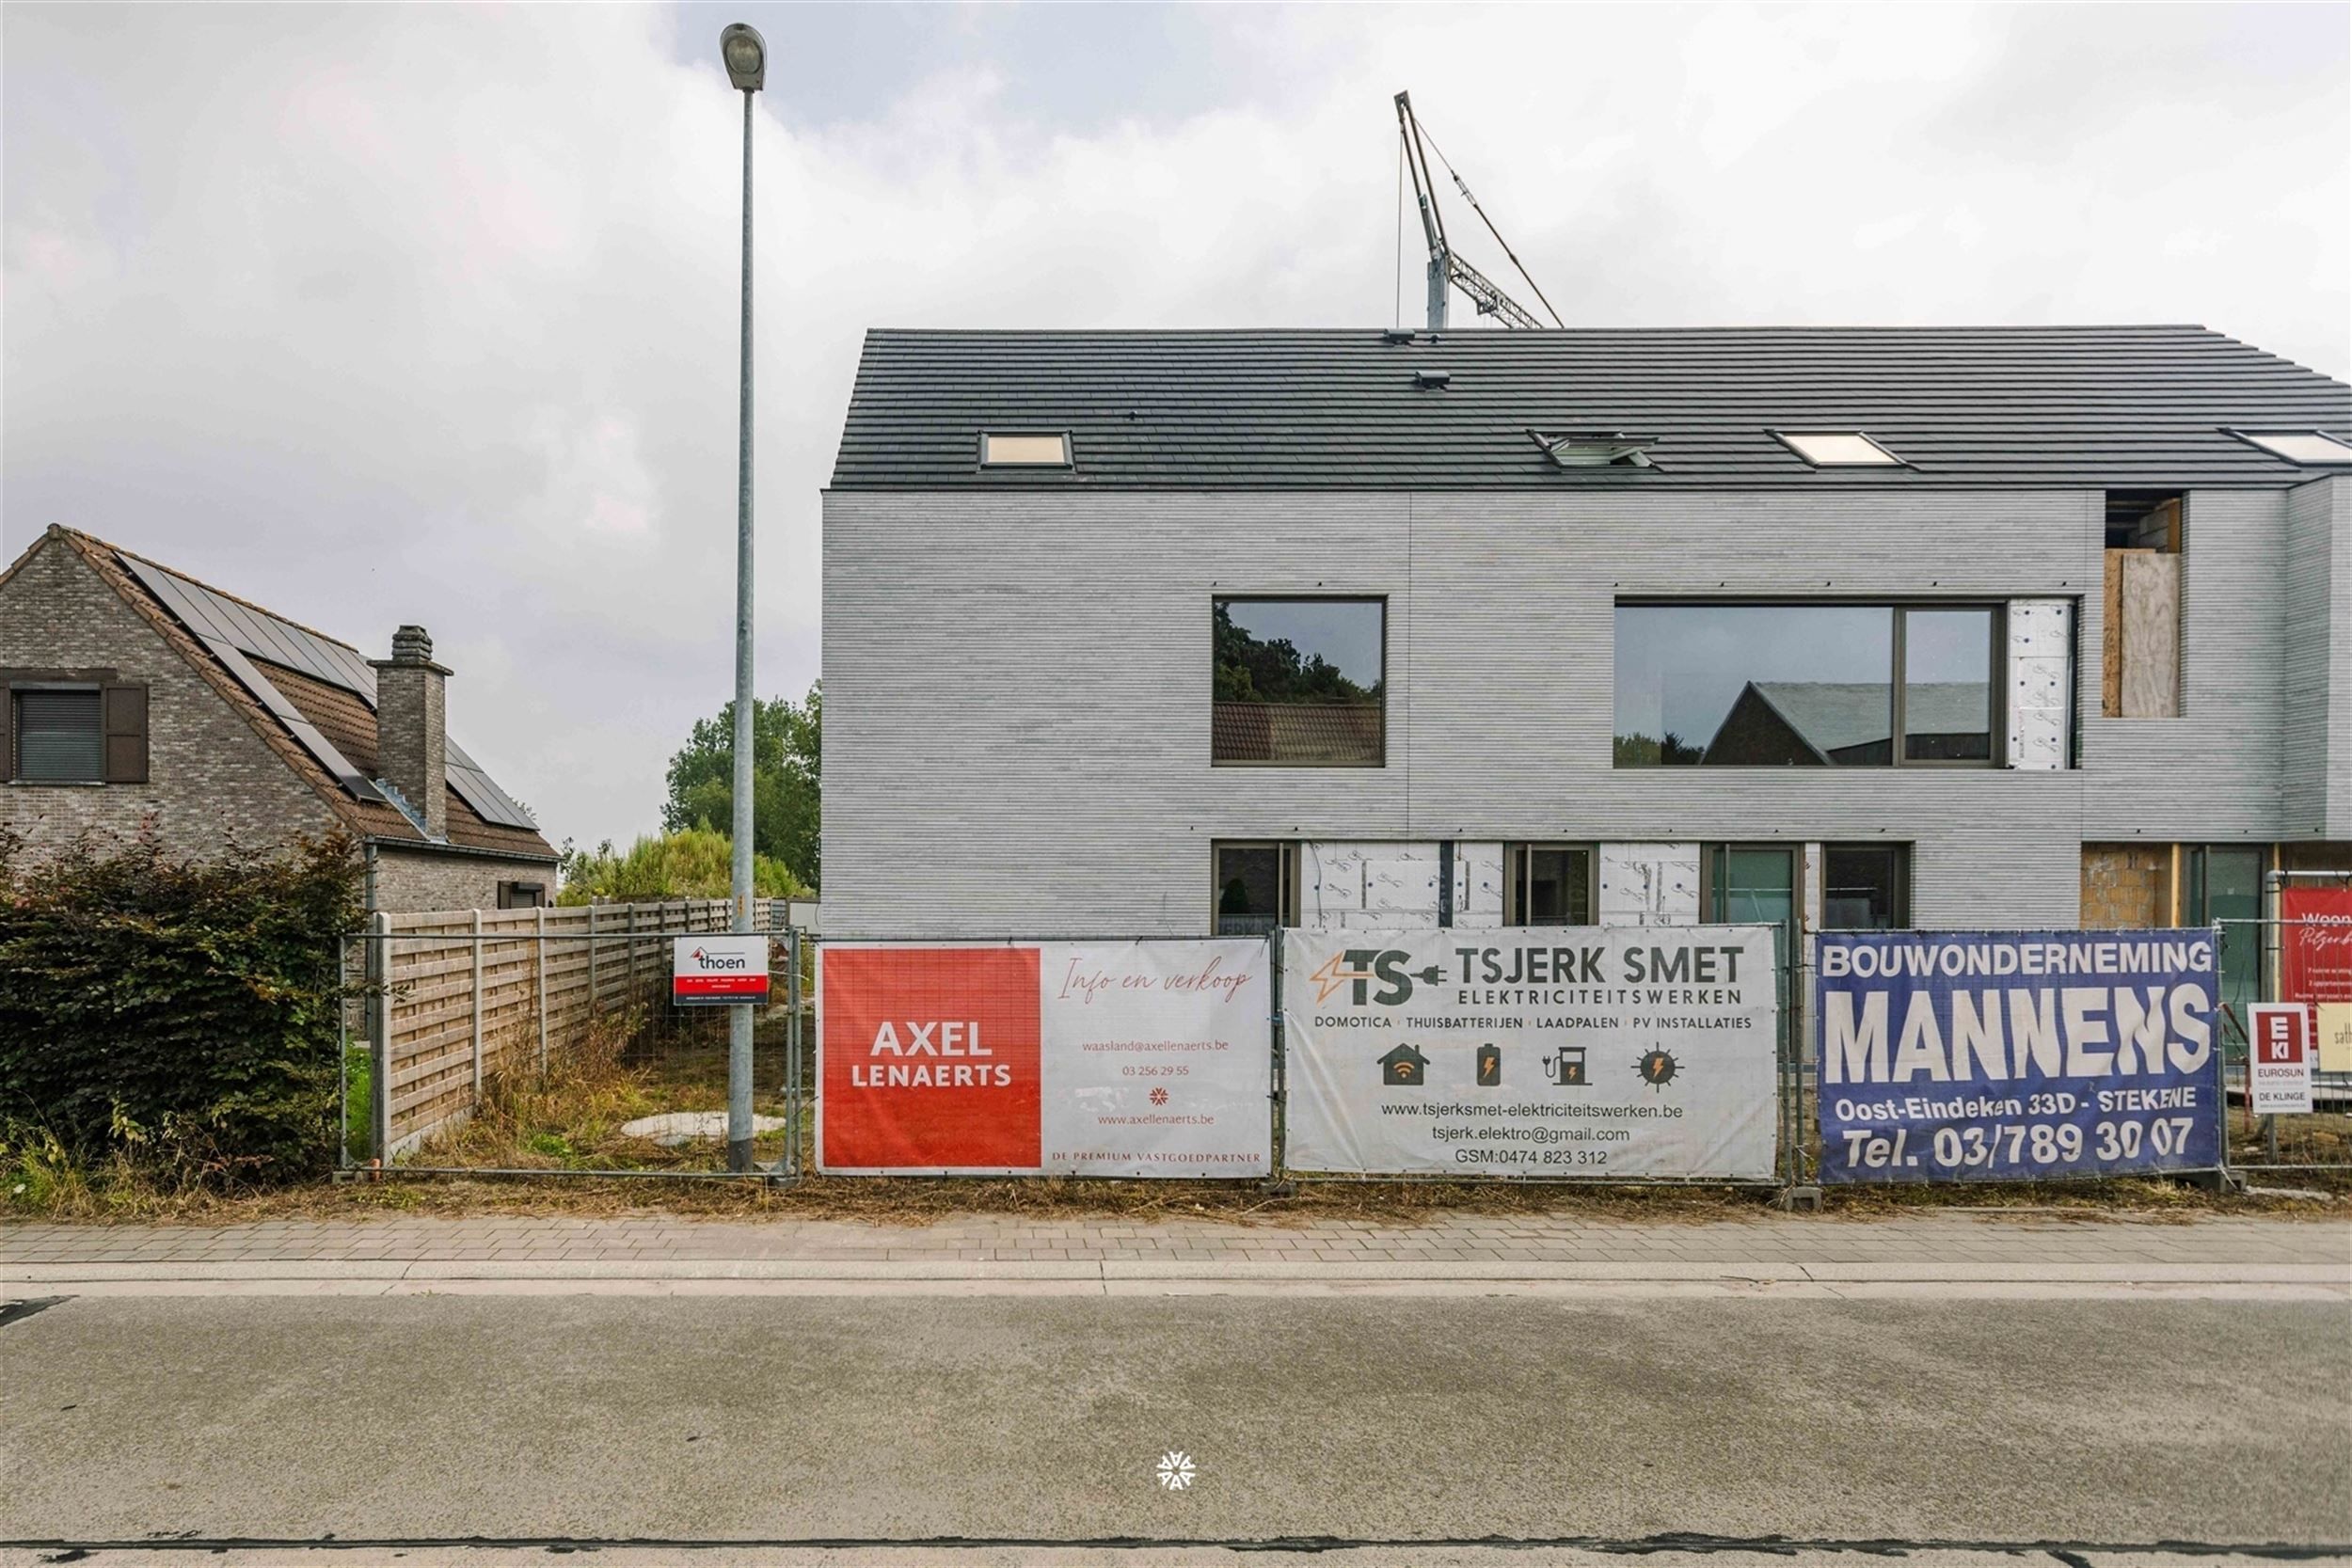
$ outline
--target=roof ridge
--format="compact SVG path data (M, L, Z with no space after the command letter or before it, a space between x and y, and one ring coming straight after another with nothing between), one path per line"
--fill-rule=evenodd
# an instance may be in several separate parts
M358 645L319 630L234 593L220 588L177 567L124 547L83 531L52 524L56 531L72 536L127 560L137 561L231 602L246 610L268 617L362 657L367 657Z

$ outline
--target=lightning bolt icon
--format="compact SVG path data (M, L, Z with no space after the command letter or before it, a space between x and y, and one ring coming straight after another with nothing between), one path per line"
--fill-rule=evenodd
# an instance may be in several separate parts
M1369 978L1368 973L1343 966L1344 955L1335 954L1309 975L1318 986L1316 1005L1321 1006L1332 992L1352 981Z

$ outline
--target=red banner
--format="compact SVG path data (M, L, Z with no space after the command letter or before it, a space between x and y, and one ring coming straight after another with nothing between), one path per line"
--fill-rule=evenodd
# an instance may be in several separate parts
M2332 1074L2352 1073L2352 887L2300 884L2289 881L2280 892L2280 1000L2304 1004L2310 1012L2310 1028L2318 1071Z
M827 1165L855 1168L1032 1168L1041 1164L1041 997L1039 950L1032 948L844 948L824 952L823 1150Z

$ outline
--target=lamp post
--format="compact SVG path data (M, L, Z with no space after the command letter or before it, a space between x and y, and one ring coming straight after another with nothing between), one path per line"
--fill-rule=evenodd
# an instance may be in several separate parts
M743 172L737 596L733 755L731 890L734 931L747 934L755 929L753 771L754 710L753 380L753 97L764 85L765 41L755 28L738 23L723 28L720 41L723 64L731 83L743 95ZM754 1009L747 1005L730 1008L727 1119L728 1170L746 1173L754 1169Z

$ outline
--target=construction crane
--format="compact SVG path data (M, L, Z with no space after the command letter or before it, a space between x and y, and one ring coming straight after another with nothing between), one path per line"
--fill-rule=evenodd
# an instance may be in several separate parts
M1450 287L1460 289L1473 303L1478 314L1493 316L1508 327L1540 329L1544 323L1454 250L1447 236L1428 165L1428 151L1435 149L1434 138L1427 138L1411 106L1408 91L1395 94L1404 164L1409 171L1428 247L1427 282L1427 325L1432 331L1446 327ZM1452 164L1437 149L1438 157L1462 197L1500 245L1557 327L1564 324Z

